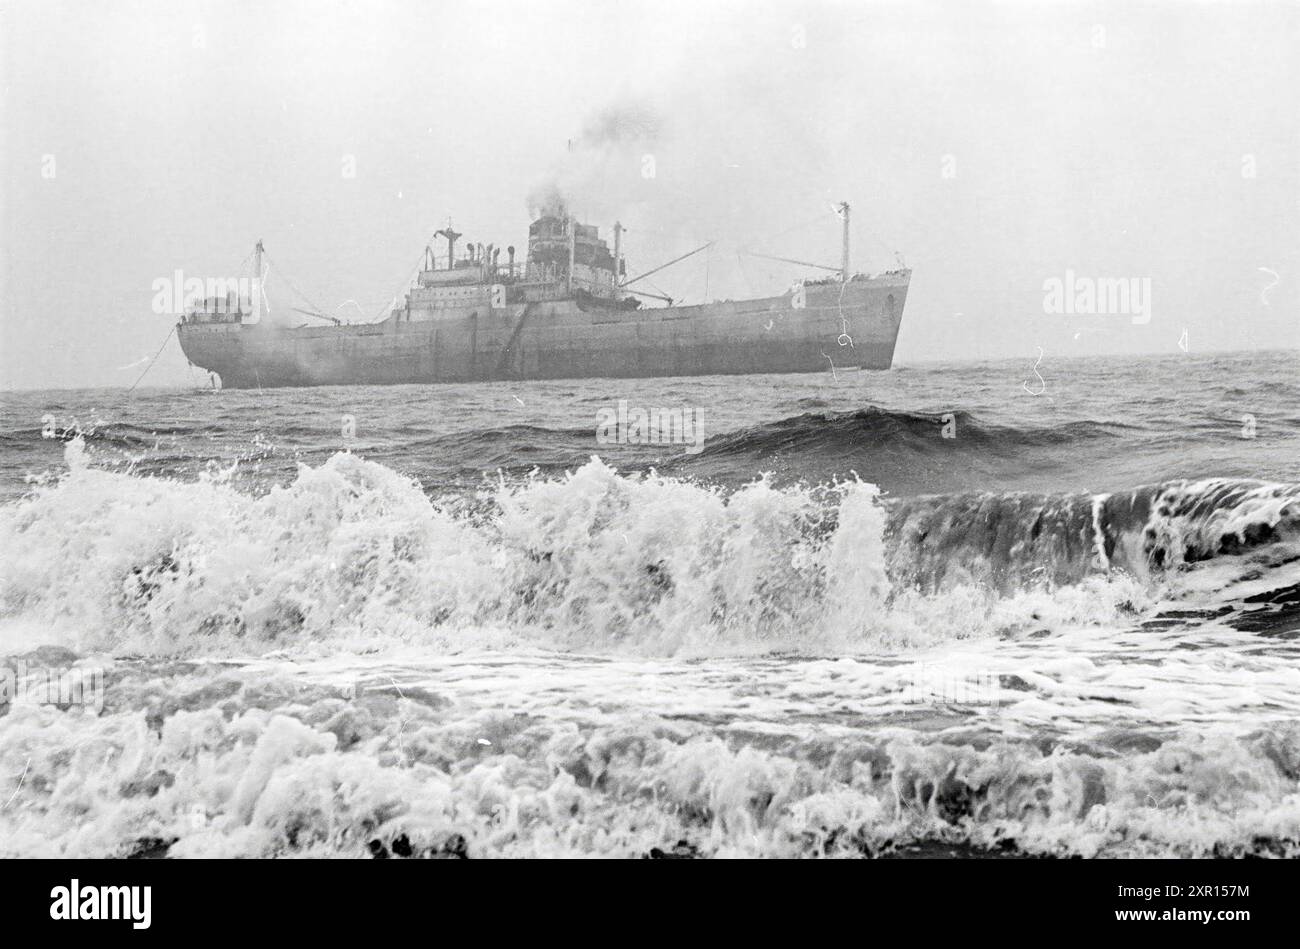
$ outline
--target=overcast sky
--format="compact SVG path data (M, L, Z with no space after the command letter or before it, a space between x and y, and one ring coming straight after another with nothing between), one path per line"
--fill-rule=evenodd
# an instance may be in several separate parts
M274 308L300 305L285 280L320 308L353 319L375 317L404 286L432 233L451 219L467 240L524 245L531 197L554 183L589 224L624 223L630 272L641 271L712 238L716 248L653 281L684 300L779 293L801 270L737 255L741 248L834 264L840 255L833 201L851 202L854 267L880 271L902 259L915 270L895 361L1145 352L1176 353L1183 333L1192 351L1300 346L1300 3L947 3L565 2L186 2L9 0L0 11L0 160L3 164L0 387L130 386L176 320L152 312L153 281L174 275L234 277L259 236L273 265L266 290ZM1045 313L1044 282L1076 277L1151 279L1150 319ZM196 382L173 338L147 379L152 384Z

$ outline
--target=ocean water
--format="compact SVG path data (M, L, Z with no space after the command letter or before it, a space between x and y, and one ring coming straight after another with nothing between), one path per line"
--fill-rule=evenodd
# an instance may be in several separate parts
M0 856L890 856L938 846L969 853L1107 856L1300 855L1300 355L1295 352L926 365L876 373L254 391L148 389L6 393L0 411ZM626 410L681 409L695 413L703 445L601 443L596 420L624 400Z

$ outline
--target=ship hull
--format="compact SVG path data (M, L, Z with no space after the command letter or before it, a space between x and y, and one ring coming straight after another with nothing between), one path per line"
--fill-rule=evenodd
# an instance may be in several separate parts
M378 324L280 329L253 323L182 323L177 330L189 362L217 374L225 388L304 386L451 383L516 379L623 378L829 371L848 368L889 369L904 309L910 273L905 271L874 278L811 285L776 297L631 311L570 299L490 306L490 297L428 313L398 315Z

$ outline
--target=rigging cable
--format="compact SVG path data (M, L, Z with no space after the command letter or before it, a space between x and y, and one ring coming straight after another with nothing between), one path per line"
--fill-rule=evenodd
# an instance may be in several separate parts
M285 281L289 287L299 298L303 302L308 304L316 313L323 313L324 311L302 293L282 271L276 271L282 274ZM278 268L278 261L272 261L269 254L263 251L263 253L267 260L268 265L274 263Z
M379 322L386 310L390 311L394 308L403 288L409 290L423 268L427 253L423 252L415 265L411 273L388 304L382 305L376 316L371 322ZM433 238L430 238L429 245L426 246L426 251L433 242Z
M173 325L162 345L133 385L128 390L128 395L132 393L140 383L156 361L172 336L176 330L176 325Z

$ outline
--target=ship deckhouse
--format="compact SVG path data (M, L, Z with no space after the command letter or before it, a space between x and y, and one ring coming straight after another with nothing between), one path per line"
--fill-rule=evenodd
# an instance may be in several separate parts
M526 280L535 283L564 283L573 289L583 290L597 297L611 299L616 295L615 260L605 240L600 237L598 227L581 224L557 212L547 212L530 225ZM625 262L620 268L625 271Z
M617 302L622 295L618 292L616 273L626 274L625 262L615 263L622 226L615 225L615 249L612 253L596 226L582 225L559 209L544 213L530 225L526 260L517 264L515 247L498 248L494 245L468 242L457 255L457 242L463 235L448 226L434 234L446 240L446 254L437 254L432 246L426 248L424 261L403 306L393 310L393 318L407 323L438 319L465 306L493 306L549 300L584 298Z

